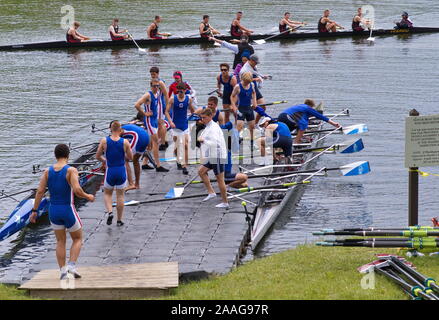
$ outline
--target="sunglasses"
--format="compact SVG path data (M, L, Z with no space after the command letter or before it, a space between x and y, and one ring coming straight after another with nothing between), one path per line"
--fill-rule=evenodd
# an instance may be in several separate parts
M228 69L219 69L224 72L228 71Z
M177 90L177 93L182 93L186 91L183 90Z
M161 86L159 85L153 85L150 87L155 88L159 88Z

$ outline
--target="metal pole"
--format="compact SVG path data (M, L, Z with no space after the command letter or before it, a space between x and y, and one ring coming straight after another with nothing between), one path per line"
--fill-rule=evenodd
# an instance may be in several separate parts
M408 225L413 226L418 225L418 200L419 188L418 179L419 181L418 167L409 167L409 180L408 193L409 197L408 201ZM409 116L419 116L419 112L415 109L413 109L409 112Z

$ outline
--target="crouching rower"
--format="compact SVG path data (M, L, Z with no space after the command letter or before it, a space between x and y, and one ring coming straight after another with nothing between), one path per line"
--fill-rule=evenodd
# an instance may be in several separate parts
M68 43L75 43L82 42L90 40L90 38L85 36L81 34L77 31L79 29L80 25L80 23L76 21L75 21L71 27L68 30L66 34L66 39Z
M141 127L134 124L127 124L122 126L122 130L120 132L120 137L127 139L130 143L131 151L133 155L133 164L134 170L135 180L133 181L132 171L128 160L126 158L126 165L128 184L126 191L140 188L140 174L141 170L139 161L142 156L146 150L150 142L150 138L147 132Z
M213 170L217 180L223 202L215 206L218 208L224 208L228 210L229 206L227 198L226 187L224 179L224 165L227 160L227 151L223 133L219 125L212 120L213 116L211 109L207 108L201 112L201 120L205 126L204 130L201 133L197 140L201 143L202 164L199 168L198 172L208 192L208 196L202 200L207 201L217 196L212 186L208 177L208 171Z
M295 136L294 143L299 145L306 129L307 129L309 121L309 117L313 116L332 125L337 128L339 128L340 124L331 120L319 112L315 110L315 102L310 99L306 99L303 104L292 106L286 109L280 113L278 117L278 121L285 123L288 127L290 131L297 129L296 138Z
M49 219L52 227L55 233L57 243L56 248L56 258L61 271L60 280L67 279L67 273L72 273L76 279L82 277L76 270L75 264L79 256L82 245L82 224L74 205L74 199L73 195L93 202L95 199L94 195L85 193L79 184L78 172L77 169L68 165L69 154L70 150L68 146L64 144L60 144L55 147L54 153L57 163L45 170L41 178L36 194L34 204L30 218L30 223L35 223L39 206L47 188L50 194ZM73 242L70 251L70 258L66 267L66 231L69 232Z
M124 206L124 194L127 182L127 176L125 164L125 159L132 160L133 156L131 151L131 147L127 139L121 138L122 127L119 121L112 121L110 124L111 135L101 139L96 155L96 159L102 162L103 167L106 167L104 183L104 203L108 217L107 218L107 225L111 225L113 219L112 206L112 200L113 190L116 189L116 193L117 225L121 227L124 223L122 221Z
M288 126L284 123L273 119L269 117L265 117L261 119L259 126L265 129L265 137L261 137L259 141L260 143L261 156L265 158L266 152L265 148L267 144L272 145L272 149L277 148L281 148L285 157L290 157L292 154L292 136ZM277 160L279 160L274 152L273 153L273 157ZM263 165L266 165L265 160Z

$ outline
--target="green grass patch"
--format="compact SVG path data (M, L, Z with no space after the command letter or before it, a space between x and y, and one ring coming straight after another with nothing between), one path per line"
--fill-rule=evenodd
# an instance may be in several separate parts
M17 289L16 286L0 284L0 300L35 300L29 296L26 291Z
M214 300L237 299L316 300L314 299L335 300L405 300L409 298L402 290L387 279L376 273L375 289L365 290L361 288L361 280L364 275L358 273L357 268L376 259L375 253L387 253L398 254L397 250L358 248L341 248L319 247L312 245L305 245L298 248L249 262L224 276L216 276L206 280L181 285L164 299L198 299L203 300L210 299ZM439 258L426 256L421 258L410 258L420 272L430 277L439 279ZM403 256L405 251L398 253Z

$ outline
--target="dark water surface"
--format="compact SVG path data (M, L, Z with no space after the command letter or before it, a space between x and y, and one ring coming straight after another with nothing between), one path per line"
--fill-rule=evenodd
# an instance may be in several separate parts
M342 124L366 123L371 131L363 138L366 148L363 152L351 156L339 155L325 155L315 165L332 167L360 160L369 160L373 171L367 176L316 178L306 190L300 203L283 214L257 252L261 256L291 248L299 243L314 241L310 231L323 227L362 226L399 226L407 224L407 171L404 167L404 120L410 109L415 107L423 114L438 114L439 34L378 37L373 45L364 40L344 39L271 42L256 48L261 60L260 71L273 76L273 80L265 82L262 91L267 101L285 99L296 105L308 97L324 101L329 111L338 111L347 107L351 110L352 118L339 118ZM224 49L196 45L148 49L148 55L139 56L136 47L117 50L0 52L0 123L1 133L0 156L0 188L12 192L37 185L38 177L31 173L33 164L47 165L52 162L52 151L55 144L62 142L80 144L96 141L100 136L89 132L92 123L103 126L113 119L130 119L134 113L134 103L143 93L148 85L150 66L160 66L162 77L170 84L173 71L180 70L199 94L198 101L205 104L208 92L215 88L215 77L222 62L233 62L232 54ZM108 38L106 30L114 15L137 37L141 37L147 25L156 13L165 17L160 30L179 35L195 34L202 14L209 13L214 27L226 32L237 9L244 11L243 23L258 32L268 32L275 28L283 11L292 11L296 19L309 21L314 26L328 1L277 1L275 6L269 1L248 1L232 3L216 1L86 1L70 1L76 11L76 19L82 22L81 33L99 38ZM64 39L64 31L60 27L62 1L33 1L1 0L0 44L55 40ZM333 18L349 28L355 8L363 4L375 5L377 27L388 28L403 10L408 10L417 26L433 26L438 19L439 4L427 0L371 2L332 0ZM50 232L47 223L0 243L2 273L26 269L42 255ZM430 224L430 218L437 215L439 177L420 178L420 224ZM17 204L12 200L0 200L0 218L4 220ZM330 138L328 142L341 142L346 138L339 135ZM276 115L284 106L268 109ZM436 168L422 168L427 171L438 172Z

